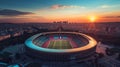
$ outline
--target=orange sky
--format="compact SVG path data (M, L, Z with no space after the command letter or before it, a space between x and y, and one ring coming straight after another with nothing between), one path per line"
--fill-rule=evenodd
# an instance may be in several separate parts
M14 22L12 23L19 22L23 23L26 22L46 22L61 21L65 21L78 23L91 22L90 16L92 16L97 17L94 20L94 22L120 22L120 0L74 0L54 0L48 1L50 0L37 0L39 1L30 0L28 5L25 3L29 1L28 0L21 1L19 2L16 0L11 0L11 2L8 1L10 0L5 0L7 1L0 1L0 22ZM7 2L7 6L6 4ZM12 6L11 4L12 2Z

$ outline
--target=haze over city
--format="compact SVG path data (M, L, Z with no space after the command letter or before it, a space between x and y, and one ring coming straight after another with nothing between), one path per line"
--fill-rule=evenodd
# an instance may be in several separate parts
M10 22L17 23L15 22L19 23L28 22L45 22L62 21L66 21L78 23L95 22L120 22L120 9L118 9L120 6L120 0L18 0L0 0L0 22Z

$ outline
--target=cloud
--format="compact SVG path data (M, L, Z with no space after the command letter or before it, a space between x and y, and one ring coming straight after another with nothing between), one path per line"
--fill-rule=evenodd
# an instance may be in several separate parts
M86 8L82 6L69 5L63 5L55 4L57 5L52 5L51 8L54 9L59 9L72 8Z
M29 12L24 12L15 10L7 9L0 9L0 15L3 16L17 16L24 15L33 14L35 13Z
M0 17L0 23L3 22L14 22L12 23L21 22L19 23L26 22L47 22L48 20L48 19L42 16L39 16L35 14L33 14L31 15L20 16L8 17Z
M112 6L106 5L103 5L99 7L103 8L110 8Z
M119 8L120 6L120 5L102 5L99 7L104 9L105 8L114 8L112 7L116 8Z
M104 16L106 17L101 17L104 18L120 18L120 16Z
M42 17L35 18L37 17L33 18L26 18L28 17L24 18L26 17L21 18L17 18L11 17L9 18L0 18L0 23L3 22L10 22L15 23L20 22L20 23L24 22L22 23L27 22L47 22L48 20L46 18Z

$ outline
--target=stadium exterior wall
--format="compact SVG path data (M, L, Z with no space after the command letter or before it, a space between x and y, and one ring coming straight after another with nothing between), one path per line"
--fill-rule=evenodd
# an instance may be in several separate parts
M48 33L43 33L37 34L29 38L25 41L25 44L26 54L30 56L35 58L39 58L40 60L53 61L66 61L75 60L79 59L86 58L94 54L95 52L97 43L96 40L95 40L91 37L87 35L81 33L71 32L46 32ZM34 45L32 41L37 37L41 35L48 34L52 34L53 33L67 33L78 34L86 38L89 42L86 46L76 48L70 49L62 49L64 50L53 49L43 48L35 45L35 43Z

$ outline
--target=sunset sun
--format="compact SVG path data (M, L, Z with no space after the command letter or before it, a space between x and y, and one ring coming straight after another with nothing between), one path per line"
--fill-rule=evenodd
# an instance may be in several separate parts
M90 22L95 22L97 18L96 16L90 16L89 19Z

